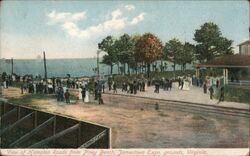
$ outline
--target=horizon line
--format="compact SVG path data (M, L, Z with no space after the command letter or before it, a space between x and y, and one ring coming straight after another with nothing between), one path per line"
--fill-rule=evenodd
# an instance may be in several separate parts
M0 58L0 60L12 60L10 59L17 60L43 60L42 56L41 58L15 58L11 57L13 58ZM46 60L52 59L56 59L54 60L59 59L96 59L96 55L95 57L91 57L81 58L46 58ZM101 58L103 57L98 57Z

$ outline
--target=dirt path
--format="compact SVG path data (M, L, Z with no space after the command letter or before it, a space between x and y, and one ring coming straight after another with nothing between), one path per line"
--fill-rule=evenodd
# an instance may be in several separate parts
M221 116L211 115L207 116L173 110L160 110L158 111L154 110L128 109L113 106L115 105L108 105L86 104L82 103L66 105L65 103L59 103L54 99L50 100L36 100L29 104L31 107L35 107L46 111L59 113L76 118L93 122L107 126L112 128L112 144L113 148L170 148L168 147L183 148L193 147L197 148L202 147L210 147L248 147L249 139L249 123L248 119L244 118L228 116ZM16 95L19 90L11 89L4 92L5 96Z

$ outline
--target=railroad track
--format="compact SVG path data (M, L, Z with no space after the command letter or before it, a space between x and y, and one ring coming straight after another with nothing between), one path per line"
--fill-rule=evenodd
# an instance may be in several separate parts
M163 99L159 99L147 97L143 97L130 95L116 94L109 93L105 93L105 94L114 96L118 96L130 98L136 98L145 100L146 99L156 101L153 103L148 104L153 106L151 107L154 108L155 108L156 102L159 106L159 109L177 109L181 111L183 111L195 113L203 113L201 114L207 113L211 114L209 113L220 115L228 115L241 117L250 118L250 109L246 110L248 109L232 108L215 105L202 104L189 102L179 101L169 100Z
M224 107L209 106L200 104L187 103L183 102L163 101L166 102L162 104L159 106L170 105L167 107L171 107L176 108L180 110L185 111L196 113L203 113L201 114L208 113L224 115L227 115L243 117L250 118L250 114L249 110L240 109L236 109Z

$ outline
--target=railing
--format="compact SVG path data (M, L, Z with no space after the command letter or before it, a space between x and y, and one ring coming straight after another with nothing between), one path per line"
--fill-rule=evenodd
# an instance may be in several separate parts
M229 80L228 83L229 85L233 85L246 86L250 86L250 81L246 80L242 80L238 81L239 82L233 81L233 82Z
M106 127L96 124L80 120L74 119L60 114L54 114L30 108L24 106L16 105L0 101L0 142L0 148L66 148L110 148L110 135L111 131L110 128Z

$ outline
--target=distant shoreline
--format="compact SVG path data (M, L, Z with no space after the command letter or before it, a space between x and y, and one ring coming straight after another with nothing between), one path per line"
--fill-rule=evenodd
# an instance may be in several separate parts
M66 60L75 59L96 59L96 57L90 58L92 57L87 57L89 58L46 58L46 60L55 60L66 59L64 60L68 59ZM21 58L15 58L17 59L13 58L13 60L41 60L44 58L29 58L25 59ZM0 58L0 61L10 60L12 58ZM101 57L100 58L101 60Z

